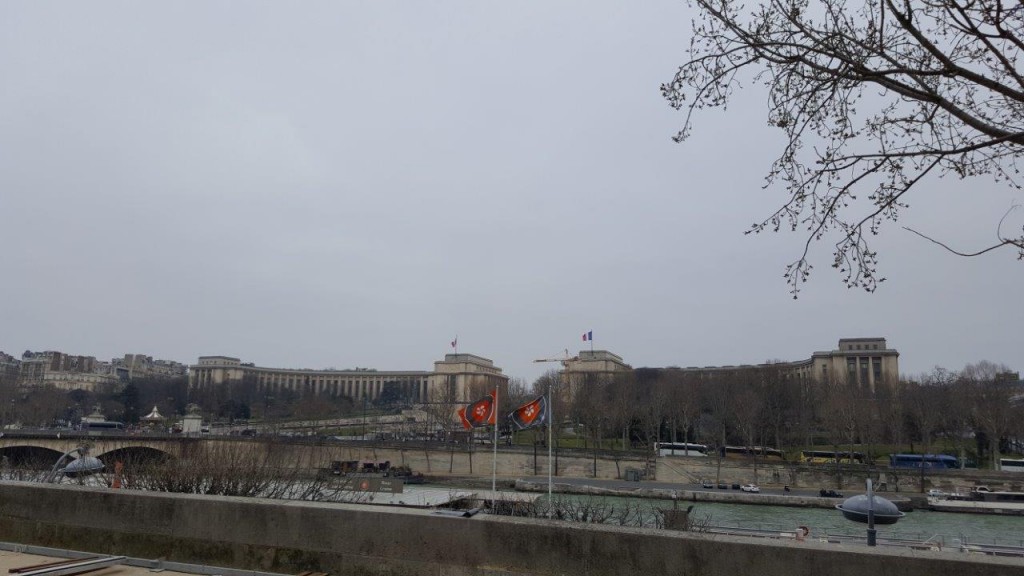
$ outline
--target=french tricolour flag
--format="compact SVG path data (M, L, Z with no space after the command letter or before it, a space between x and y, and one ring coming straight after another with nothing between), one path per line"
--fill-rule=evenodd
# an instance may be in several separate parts
M592 341L593 339L593 335L592 331L588 331L588 332L583 333L582 338L583 341Z

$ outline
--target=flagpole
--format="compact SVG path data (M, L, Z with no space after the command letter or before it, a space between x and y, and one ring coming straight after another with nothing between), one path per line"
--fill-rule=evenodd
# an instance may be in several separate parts
M494 502L497 498L496 491L496 461L498 437L499 417L500 413L499 408L499 387L496 387L494 397L494 413L495 417L493 446L492 465L492 506L494 506Z
M552 446L552 431L553 413L552 384L550 379L548 385L548 437L548 517L550 520L552 517L553 504L552 495L552 473L553 469Z

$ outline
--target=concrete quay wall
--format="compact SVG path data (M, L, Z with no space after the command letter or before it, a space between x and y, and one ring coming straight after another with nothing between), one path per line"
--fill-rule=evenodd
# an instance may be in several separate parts
M953 552L875 549L845 547L813 541L758 540L661 530L573 524L554 521L477 515L470 518L443 516L423 510L143 492L0 481L0 540L129 556L289 573L311 570L329 572L333 575L555 575L668 574L688 576L863 576L961 576L966 573L978 576L1024 575L1024 562L1003 558L973 557Z
M938 488L949 492L960 491L977 484L985 484L995 489L1024 490L1024 475L993 471L929 470L922 476L918 470L893 471L886 468L868 469L862 466L805 465L783 462L759 462L756 467L751 462L741 459L724 459L720 468L715 458L662 457L657 459L653 479L659 482L692 484L704 479L713 480L720 479L729 484L755 483L767 486L790 486L795 489L834 489L855 492L864 490L866 478L870 475L877 488L882 481L889 493L920 493L931 488ZM485 448L472 451L417 450L386 447L347 446L327 448L329 457L338 460L389 460L394 464L407 464L414 470L429 475L446 475L490 477L492 453ZM627 468L645 469L646 461L634 454L617 455L613 452L604 452L597 458L583 451L561 451L556 459L558 477L623 479ZM502 478L517 478L546 475L548 468L547 452L539 453L535 458L531 451L500 448L497 455L497 475Z

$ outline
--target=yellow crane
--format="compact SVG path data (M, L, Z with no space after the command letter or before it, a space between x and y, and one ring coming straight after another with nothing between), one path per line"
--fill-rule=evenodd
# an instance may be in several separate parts
M568 362L576 361L580 360L578 356L570 356L567 348L564 353L564 357L560 358L546 358L536 359L532 362L538 363L553 362L558 362L564 364L562 365L567 367Z

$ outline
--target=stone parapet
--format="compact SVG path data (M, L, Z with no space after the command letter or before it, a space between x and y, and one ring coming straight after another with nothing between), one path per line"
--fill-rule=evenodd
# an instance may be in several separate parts
M954 552L858 548L811 541L754 540L740 537L493 516L451 517L424 510L143 492L0 481L0 538L4 541L174 561L286 573L316 570L337 576L370 574L437 575L556 575L674 574L720 576L756 574L760 576L828 576L970 574L976 576L1020 576L1024 571L1021 560L970 556Z

